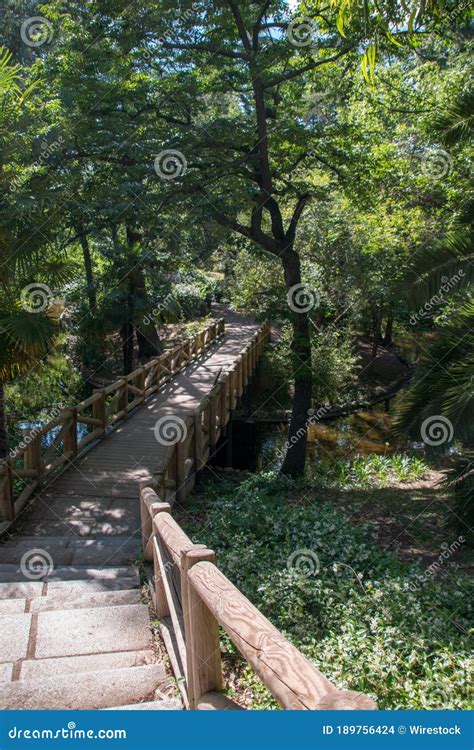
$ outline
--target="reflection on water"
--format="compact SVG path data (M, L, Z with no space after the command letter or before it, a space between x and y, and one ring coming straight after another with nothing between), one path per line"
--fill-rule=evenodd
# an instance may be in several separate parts
M308 432L308 456L324 460L331 461L373 453L380 454L389 454L399 451L401 447L400 441L396 440L392 432L392 417L384 411L361 411L349 416L329 422L321 422L310 425ZM257 437L258 468L276 468L280 465L286 444L287 425L262 425Z

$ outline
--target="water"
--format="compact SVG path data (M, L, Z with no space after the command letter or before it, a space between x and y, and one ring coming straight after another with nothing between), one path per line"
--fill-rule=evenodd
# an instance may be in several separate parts
M353 458L359 455L377 454L381 455L394 453L401 450L401 440L394 436L392 430L393 419L387 412L380 410L360 411L352 415L331 421L310 425L308 432L308 461L313 458L329 462ZM246 452L255 454L255 467L249 466L250 470L279 469L286 446L287 434L287 424L275 425L261 424L257 426L254 447L246 446Z

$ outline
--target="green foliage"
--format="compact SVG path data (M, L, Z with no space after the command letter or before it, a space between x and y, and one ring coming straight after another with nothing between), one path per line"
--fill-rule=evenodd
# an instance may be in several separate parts
M320 460L311 461L308 467L308 476L318 485L350 489L351 488L389 487L398 485L399 483L415 481L424 477L429 468L424 460L416 456L396 453L389 455L370 454L352 459L328 461Z
M322 672L339 686L367 693L375 697L381 709L467 708L469 704L469 632L474 589L466 579L457 580L455 565L448 585L435 581L418 566L401 563L393 554L376 546L370 528L351 524L339 510L316 499L307 484L290 482L263 473L237 485L229 480L207 481L203 493L187 508L186 527L193 540L203 542L216 551L218 565L233 582ZM239 665L237 684L251 690L253 707L268 708L274 704L246 666ZM310 552L310 575L298 568L297 550L302 554Z

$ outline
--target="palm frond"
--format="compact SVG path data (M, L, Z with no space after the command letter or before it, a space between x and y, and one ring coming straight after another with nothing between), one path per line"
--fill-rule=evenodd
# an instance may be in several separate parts
M423 439L421 427L426 420L440 417L450 421L450 439L439 445L427 445L427 450L432 453L446 452L453 442L459 441L465 444L470 444L474 438L474 359L472 351L472 332L474 328L474 300L464 305L450 322L438 330L433 341L428 347L418 368L412 385L399 405L395 423L396 432L407 432L416 440Z
M27 371L45 355L54 341L58 332L57 323L45 312L39 312L35 313L20 309L0 311L0 380L7 380L19 373Z
M442 300L453 293L466 289L474 283L474 255L472 230L464 226L456 229L418 255L411 269L410 277L405 280L404 285L410 307L418 309L428 303L436 304L436 298Z
M442 112L435 118L433 126L435 131L441 138L446 146L450 147L460 143L470 141L474 125L474 91L468 90L463 92Z

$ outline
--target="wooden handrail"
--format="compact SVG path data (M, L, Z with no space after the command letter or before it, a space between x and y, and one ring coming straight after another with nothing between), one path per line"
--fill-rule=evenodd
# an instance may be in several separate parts
M243 656L283 708L290 710L351 708L356 709L376 709L376 703L368 696L350 691L340 691L284 637L228 579L215 565L207 562L199 562L188 571L188 581L217 621L224 629Z
M160 508L153 521L155 556L155 598L158 617L171 620L175 637L164 641L177 643L179 653L170 659L173 664L180 660L185 675L185 703L189 709L210 708L228 709L238 707L211 697L213 692L222 689L222 676L218 629L219 625L226 631L234 644L282 707L287 710L377 710L376 702L367 695L353 691L338 689L244 596L214 564L214 552L203 545L194 545L170 514L170 504L161 504L154 490L147 488L141 491L142 502L149 508ZM161 549L165 549L170 561L165 564Z
M157 615L161 623L161 630L186 707L191 709L216 708L223 710L241 708L218 692L222 687L222 672L220 659L219 626L224 629L240 652L284 709L377 709L376 703L367 695L338 689L296 648L269 621L227 578L214 564L214 551L193 543L171 516L172 503L177 496L182 501L192 487L195 475L205 465L213 446L226 429L226 425L256 367L260 355L270 333L270 325L264 324L256 333L250 345L242 349L229 371L221 374L216 384L196 408L193 415L187 413L180 415L188 430L187 438L168 452L166 465L152 487L141 487L140 493L143 547L145 559L154 561L154 594Z
M59 414L43 426L26 433L18 446L10 452L10 456L0 463L0 531L11 522L43 481L64 464L82 453L90 443L104 438L110 429L120 421L126 419L131 411L144 403L146 399L166 383L172 377L217 340L225 331L225 319L220 319L211 324L204 330L124 377L101 389L75 406L63 408ZM42 438L59 426L59 432L48 447L43 446ZM93 428L83 438L77 439L77 422ZM22 485L15 484L15 480L21 480ZM83 413L89 409L90 413Z

